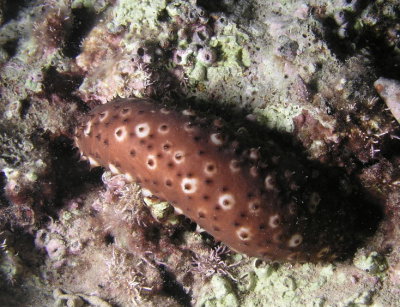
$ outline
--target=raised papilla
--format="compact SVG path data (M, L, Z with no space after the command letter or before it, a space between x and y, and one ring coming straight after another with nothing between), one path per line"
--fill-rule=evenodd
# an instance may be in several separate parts
M93 109L77 129L74 143L93 166L103 166L115 173L125 174L129 180L137 182L161 199L169 201L172 205L220 241L234 250L248 255L270 260L291 261L329 261L342 256L354 235L351 228L354 221L346 211L347 203L342 201L337 193L338 185L318 188L318 185L328 185L317 171L303 165L277 149L277 145L259 144L268 148L264 150L243 147L219 120L209 120L197 117L192 110L178 111L164 107L154 101L146 99L121 99Z

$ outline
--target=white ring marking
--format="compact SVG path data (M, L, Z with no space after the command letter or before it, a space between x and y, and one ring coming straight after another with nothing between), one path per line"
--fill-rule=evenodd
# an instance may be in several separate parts
M288 244L289 247L296 247L300 245L302 243L303 239L302 235L301 235L297 233L298 234L295 234L289 239Z
M218 200L219 205L225 210L229 210L232 209L235 204L235 199L233 195L228 193L221 195Z
M251 239L251 232L249 228L247 227L240 227L236 232L240 240L241 239L243 241L247 241Z
M143 123L136 125L135 130L136 135L140 138L143 138L148 136L150 132L150 127L148 123Z
M115 174L120 174L120 172L117 167L113 164L109 163L108 168L109 166L110 171Z
M122 142L126 139L127 135L127 131L125 126L121 126L117 128L116 128L114 132L116 139L118 142Z
M181 182L181 186L182 190L185 194L192 194L196 192L197 190L198 184L198 180L194 178L183 178Z

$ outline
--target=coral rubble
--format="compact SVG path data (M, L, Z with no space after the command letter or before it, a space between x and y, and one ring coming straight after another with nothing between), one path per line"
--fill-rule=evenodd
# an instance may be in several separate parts
M321 0L288 1L236 0L213 1L197 0L18 0L0 2L0 306L233 306L398 306L400 278L400 134L398 106L400 51L399 1ZM264 144L249 154L255 157L266 152L280 152L268 158L271 162L289 161L298 172L282 174L288 178L305 175L297 162L310 166L305 173L316 186L320 177L324 192L296 198L299 205L317 209L321 201L336 202L346 198L346 210L337 210L330 217L340 217L345 211L362 223L359 228L369 231L357 233L345 260L328 263L277 263L248 257L228 249L185 217L175 214L171 205L153 197L137 183L130 183L121 175L113 175L79 160L79 153L72 142L74 128L91 109L117 98L150 98L169 108L186 109L206 114L217 127L227 125L239 142L232 145ZM295 154L295 159L282 159L289 151ZM307 192L315 187L307 185Z

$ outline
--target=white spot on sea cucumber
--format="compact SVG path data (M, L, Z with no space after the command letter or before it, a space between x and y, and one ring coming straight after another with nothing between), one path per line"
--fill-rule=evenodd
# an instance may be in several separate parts
M158 132L162 134L167 134L169 132L169 128L167 124L161 124L158 128Z
M219 205L225 210L229 210L232 209L235 204L235 199L233 195L228 193L221 195L218 200Z
M92 122L90 121L88 121L84 130L84 132L83 130L85 136L89 136L91 131Z
M157 166L156 157L153 155L148 155L147 158L146 164L149 169L153 170L157 168Z
M135 130L136 134L139 138L143 138L148 136L150 132L150 127L148 123L143 123L136 125Z
M257 213L259 212L261 208L260 201L256 200L249 202L248 205L249 211L253 213Z
M108 117L109 113L108 111L104 111L100 113L99 114L99 121L102 122Z
M222 145L223 143L223 138L221 133L214 133L210 135L210 139L212 143L218 146Z
M115 174L119 174L120 172L117 167L113 164L109 163L108 168L109 166L110 171Z
M237 160L234 159L230 161L229 166L230 170L234 173L236 173L241 170L240 166L240 162Z
M259 148L252 148L250 149L249 158L252 160L257 160L261 157L260 156Z
M296 247L300 245L302 243L303 239L302 235L301 235L297 233L298 234L295 234L289 239L288 244L289 247Z
M191 194L196 192L197 190L198 184L198 180L194 178L183 178L181 182L181 186L182 190L185 194Z
M288 207L288 212L293 215L297 213L297 205L296 203L292 201L292 203L291 201L287 207Z
M90 162L91 167L96 167L100 165L95 159L90 156L88 156L89 164Z
M258 170L256 166L252 166L250 169L250 175L253 177L257 177L259 174Z
M174 206L174 212L179 215L182 215L183 214L183 210L180 208Z
M182 111L182 114L188 116L195 116L196 114L193 110L187 109L186 109Z
M134 180L131 174L130 173L126 173L124 174L126 179L130 182L134 182L132 181Z
M145 197L149 197L153 196L153 193L149 190L145 188L142 188L141 193L142 191L142 196Z
M274 190L275 187L273 183L273 179L271 175L267 175L265 179L264 185L265 183L265 188L270 191L273 190Z
M161 108L160 111L162 114L170 114L171 111L165 108Z
M313 192L310 197L308 204L308 208L310 212L311 213L315 213L319 204L321 200L321 198L319 194L315 192Z
M272 228L277 228L280 224L280 216L277 214L274 215L269 218L269 226Z
M191 122L187 122L183 124L185 125L183 126L185 131L190 132L195 130L195 125Z
M210 162L207 162L205 165L204 169L204 173L209 176L212 176L216 174L217 172L217 168L214 163Z
M173 156L173 159L175 163L179 164L183 162L184 162L185 159L184 152L180 151L176 151Z
M167 142L161 145L163 151L169 152L172 146L171 143Z
M127 135L127 131L125 126L121 126L121 127L116 128L114 133L117 141L120 142L124 141L125 140Z
M329 254L330 249L329 247L325 247L321 249L317 254L317 258L322 258L326 256L327 256L328 252Z
M247 227L240 227L236 232L239 238L244 241L247 241L251 239L251 232L249 228Z

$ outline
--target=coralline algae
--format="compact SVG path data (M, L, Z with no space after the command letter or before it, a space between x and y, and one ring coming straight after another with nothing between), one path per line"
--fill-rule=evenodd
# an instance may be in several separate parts
M293 167L276 152L276 156L261 157L260 151L255 148L244 149L224 128L223 122L217 120L210 123L199 117L191 109L180 112L157 105L154 101L143 99L123 99L94 108L76 131L75 144L92 166L105 166L116 174L123 173L129 180L141 183L142 187L151 190L154 195L171 202L173 206L219 240L238 252L270 260L297 261L313 261L332 260L343 255L345 247L351 245L354 240L352 227L353 219L340 204L346 204L336 195L337 201L329 199L329 195L312 189L311 177L317 178L318 174L311 175L305 167Z

